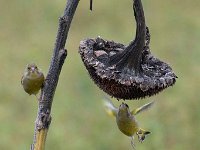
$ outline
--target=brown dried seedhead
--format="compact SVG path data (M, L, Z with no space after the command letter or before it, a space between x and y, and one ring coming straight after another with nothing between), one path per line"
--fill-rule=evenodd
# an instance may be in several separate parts
M164 62L153 56L150 52L149 44L150 42L150 36L149 31L145 24L145 20L144 15L142 4L140 0L134 0L133 4L133 8L137 26L135 39L126 47L125 45L112 41L108 41L98 37L95 39L87 39L80 42L79 52L84 63L91 77L98 86L105 92L111 96L120 99L136 99L143 98L147 96L151 96L174 84L176 80L177 76L173 72L170 66Z

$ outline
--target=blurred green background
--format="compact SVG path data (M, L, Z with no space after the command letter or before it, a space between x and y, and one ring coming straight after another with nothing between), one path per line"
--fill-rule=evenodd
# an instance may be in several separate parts
M90 79L78 53L79 41L85 38L100 36L106 39L110 39L127 44L134 37L135 31L135 23L133 18L132 5L132 0L116 1L118 0L94 0L94 8L93 12L89 12L89 0L81 0L74 18L69 34L67 44L68 56L63 67L54 100L52 110L52 116L53 118L47 138L46 149L51 150L59 149L78 150L120 150L131 149L130 139L121 133L118 129L114 119L108 117L104 111L101 100L104 93L97 88ZM158 1L154 0L143 0L147 25L149 26L151 35L151 50L153 54L162 60L167 62L171 65L178 77L176 85L151 98L146 98L145 100L128 102L131 108L134 108L152 100L156 100L155 106L147 112L137 116L141 126L153 132L151 133L142 144L137 142L136 145L137 150L145 150L149 149L154 150L165 150L169 149L174 150L197 150L200 146L200 111L199 106L200 94L199 90L200 78L200 44L200 25L199 12L200 0L162 0ZM52 1L46 0L18 0L12 1L0 0L0 53L0 133L0 150L27 150L32 142L33 136L34 126L37 110L37 102L34 96L30 96L23 91L20 82L22 74L27 63L34 62L43 70L45 74L47 73L57 30L58 22L58 17L62 15L65 4L65 0L56 0ZM114 103L118 105L121 103L113 99Z

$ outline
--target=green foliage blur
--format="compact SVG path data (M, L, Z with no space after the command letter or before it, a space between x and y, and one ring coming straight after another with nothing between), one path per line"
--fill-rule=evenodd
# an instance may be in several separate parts
M94 0L94 10L89 12L89 0L81 0L76 13L70 30L66 47L68 50L68 56L63 67L55 95L52 110L52 121L47 138L46 149L51 150L124 150L131 149L130 139L121 133L116 126L115 120L106 115L102 106L102 99L104 94L90 79L78 53L78 48L80 40L90 37L100 36L106 39L117 41L126 44L135 37L135 22L133 17L132 4L132 0L125 0L121 1L113 0ZM200 94L199 90L200 78L200 62L199 58L200 54L200 24L199 13L200 0L142 0L145 11L146 22L149 27L151 35L151 50L153 54L162 60L167 62L171 65L178 77L177 82L173 88L170 88L153 97L138 101L129 101L128 103L131 108L137 107L152 100L156 101L155 106L147 112L140 115L137 118L143 128L150 130L153 133L147 137L143 144L136 142L136 150L189 150L197 150L200 146L200 110L199 106ZM54 45L58 24L58 18L62 15L66 0L20 0L14 1L0 0L0 8L1 12L0 23L0 120L0 150L28 150L33 139L34 126L37 110L37 101L34 96L30 96L23 91L20 81L26 64L34 62L42 69L45 74L47 73ZM121 103L113 99L114 103L118 106Z

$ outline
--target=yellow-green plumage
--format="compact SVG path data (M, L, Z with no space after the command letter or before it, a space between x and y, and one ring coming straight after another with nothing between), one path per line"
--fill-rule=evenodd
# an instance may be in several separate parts
M111 101L107 99L107 100L104 101L105 109L106 107L106 112L110 115L115 117L116 118L116 122L119 129L122 133L130 137L134 137L135 133L138 137L138 140L141 142L143 142L147 134L151 134L150 133L149 131L146 131L140 128L138 123L135 117L135 115L139 114L139 113L144 111L151 107L153 104L153 102L151 102L131 111L130 112L129 107L126 103L122 103L119 107L120 108L115 107Z
M44 82L44 78L45 80L43 73L39 70L35 64L28 64L25 70L21 80L21 83L25 91L26 92L31 95L33 94L36 95L38 93L42 86Z
M129 110L128 105L127 105L124 103L122 103L119 107L116 117L116 120L119 130L126 135L131 137L139 130L139 126L138 123L133 115L132 116Z

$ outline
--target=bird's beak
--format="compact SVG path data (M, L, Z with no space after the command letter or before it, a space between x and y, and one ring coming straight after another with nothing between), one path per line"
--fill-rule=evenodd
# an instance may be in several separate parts
M120 106L121 109L125 109L129 107L128 106L126 103L122 102L122 104Z
M33 67L31 67L31 71L32 73L35 72L35 68Z
M123 108L124 107L124 103L122 101L122 105L121 103L120 108Z

